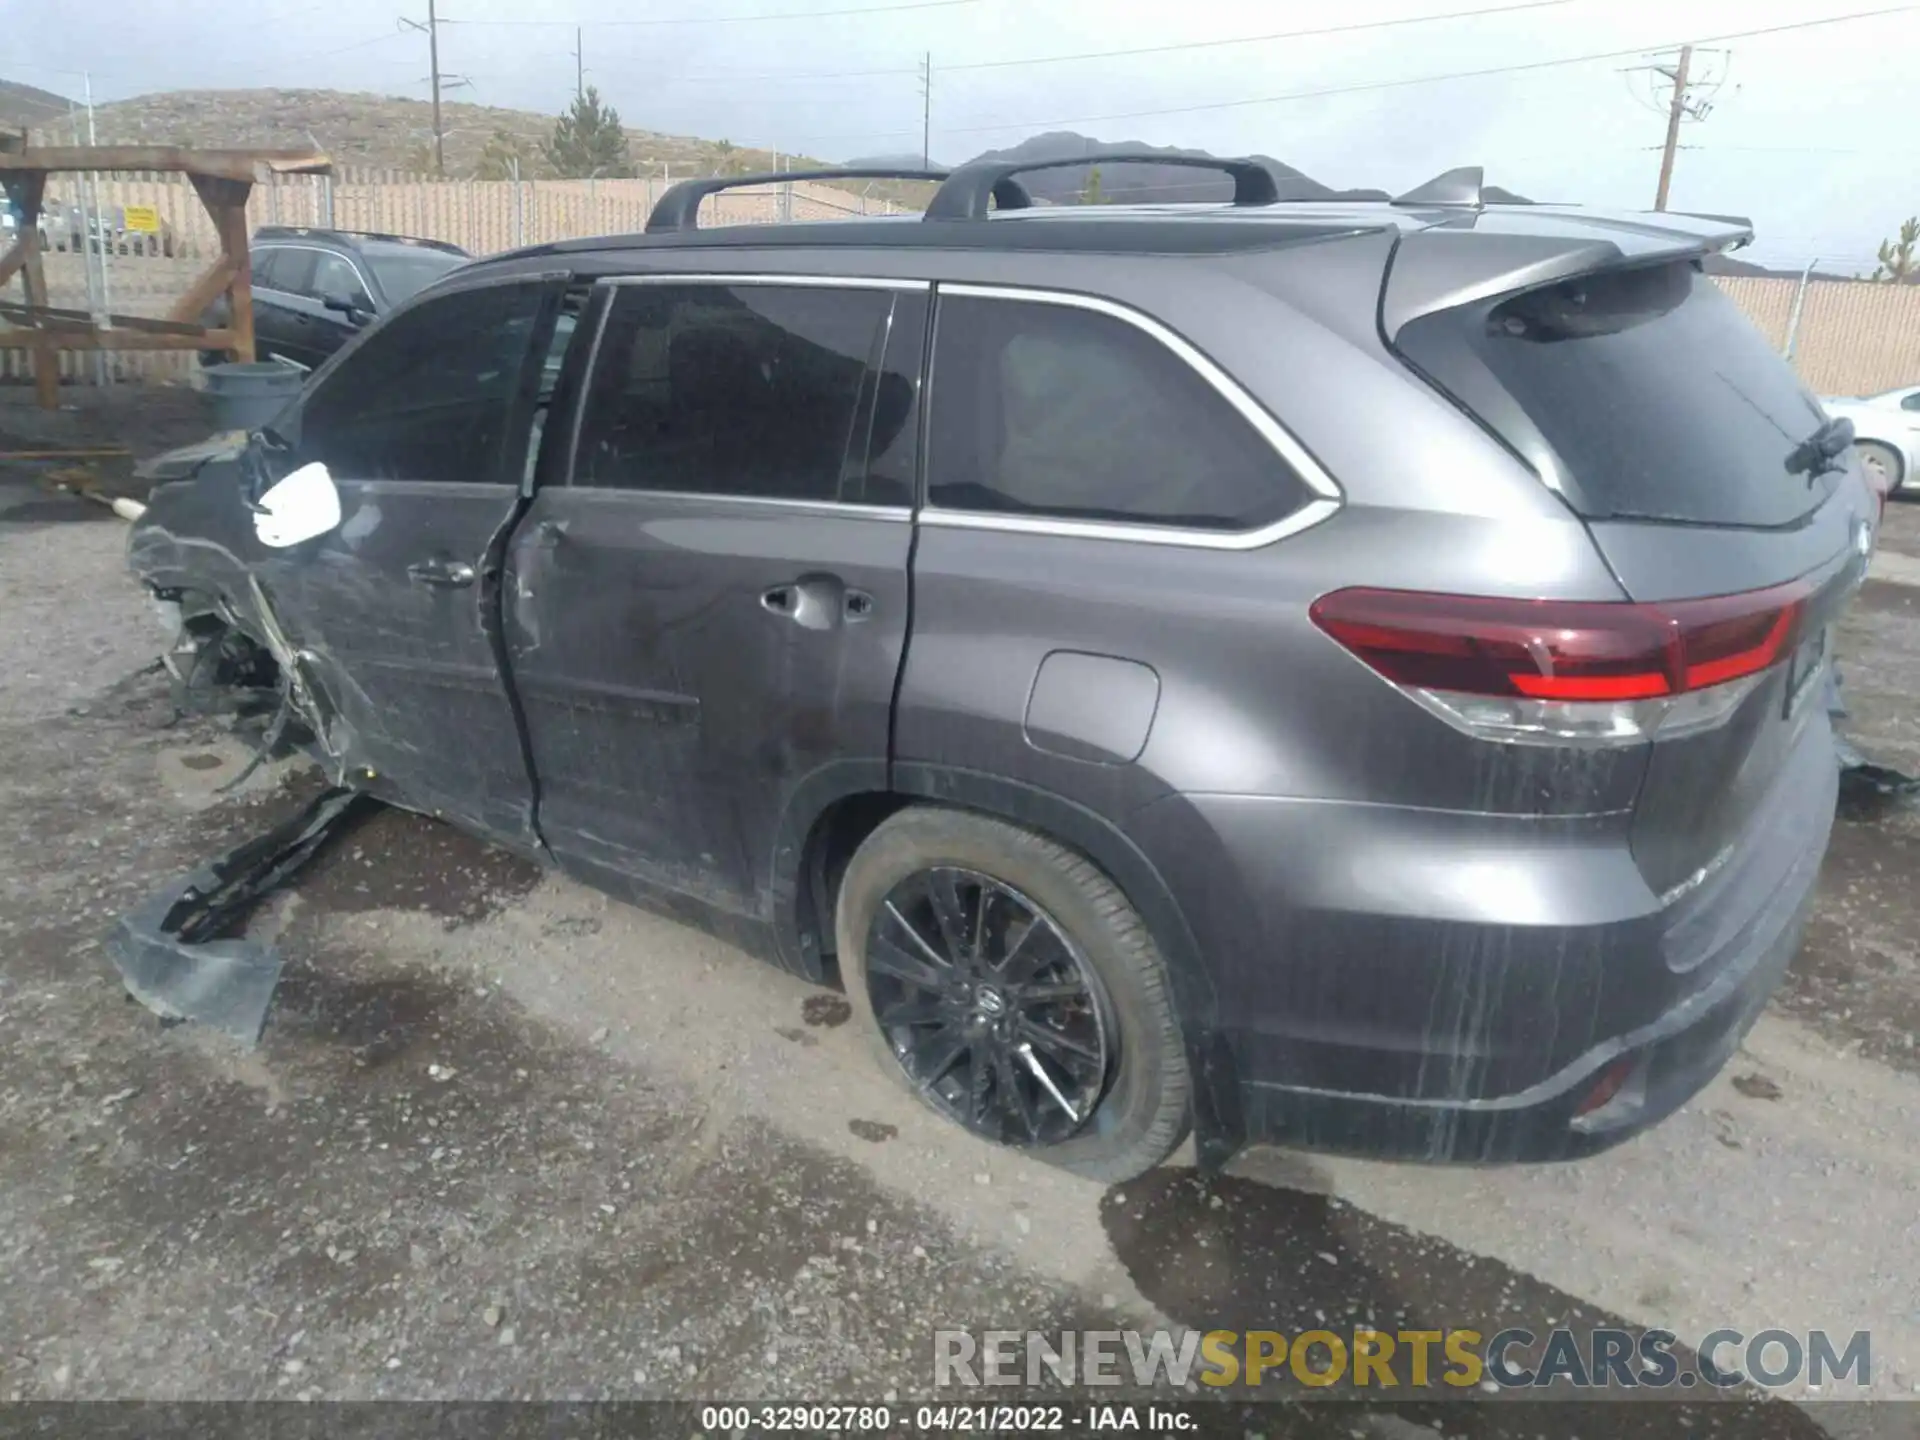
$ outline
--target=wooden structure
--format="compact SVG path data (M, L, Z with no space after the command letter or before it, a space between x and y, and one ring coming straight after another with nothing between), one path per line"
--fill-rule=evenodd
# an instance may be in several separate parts
M58 353L64 350L224 350L248 362L255 357L246 205L253 185L275 173L331 173L330 160L315 152L132 145L35 147L16 137L0 137L0 184L16 204L19 226L15 244L0 260L0 287L19 272L24 283L24 303L0 299L0 348L31 351L39 404L50 409L57 405ZM109 314L101 325L89 313L49 306L38 225L48 175L59 172L131 172L185 173L213 222L221 246L218 258L176 301L165 318ZM229 300L229 323L223 327L204 327L199 317L223 293ZM113 244L105 221L98 221L98 240L82 236L82 244Z

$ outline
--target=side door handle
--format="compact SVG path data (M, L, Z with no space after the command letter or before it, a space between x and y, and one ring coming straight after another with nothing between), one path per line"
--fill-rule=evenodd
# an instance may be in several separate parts
M464 587L472 584L477 576L474 567L469 564L440 557L434 557L408 565L407 572L409 579L418 583L446 587Z
M774 586L761 593L760 602L765 611L809 629L826 630L844 622L866 619L873 611L873 598L864 592L848 589L836 575L812 575Z

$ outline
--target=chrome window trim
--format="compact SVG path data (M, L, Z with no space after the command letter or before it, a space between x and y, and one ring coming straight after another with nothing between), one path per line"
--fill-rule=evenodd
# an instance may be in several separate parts
M828 288L843 288L922 292L929 290L933 282L927 280L818 274L784 274L760 272L736 273L705 271L660 271L643 274L604 276L602 282L614 287L649 284L728 284Z
M1336 482L1290 432L1225 371L1183 337L1158 320L1124 304L1079 292L941 281L936 294L1063 306L1106 315L1141 330L1193 370L1257 431L1317 497L1275 521L1251 530L1217 531L1153 523L1083 520L940 508L929 501L919 514L926 525L1237 551L1257 549L1323 522L1341 509L1346 497ZM930 388L929 406L938 404L938 378ZM934 321L937 378L938 316Z
M749 496L717 492L700 492L582 484L575 479L578 443L583 430L585 409L600 358L601 346L616 296L610 293L600 309L573 415L565 482L551 489L596 494L635 495L679 501L714 501L742 507L762 507L781 513L844 517L863 517L895 522L909 522L914 518L911 507L860 504L854 502ZM825 288L845 288L925 294L933 282L824 275L739 274L704 272L653 272L643 275L607 276L596 282L611 291L629 285L665 283L756 285ZM886 324L893 323L890 310Z
M783 513L813 514L838 518L866 518L898 523L908 523L914 518L911 508L899 506L864 505L851 502L813 500L674 490L649 490L603 486L551 486L555 494L563 490L581 494L656 499L691 504L715 503L746 508L762 508Z
M1272 524L1250 531L1207 531L1168 525L1093 521L924 507L919 516L921 524L940 527L1238 551L1255 550L1328 520L1343 507L1337 499L1317 498Z

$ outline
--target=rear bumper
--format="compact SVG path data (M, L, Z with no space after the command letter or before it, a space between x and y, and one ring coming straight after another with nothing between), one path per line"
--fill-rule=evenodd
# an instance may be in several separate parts
M1710 1080L1740 1044L1796 952L1832 823L1838 776L1825 717L1816 715L1789 754L1769 798L1734 854L1687 893L1661 903L1631 860L1627 816L1521 817L1231 797L1187 797L1161 802L1139 815L1135 837L1168 878L1213 973L1216 1012L1201 1019L1233 1061L1245 1140L1390 1158L1473 1163L1567 1159L1599 1151L1663 1119Z
M1518 1094L1497 1097L1411 1101L1376 1095L1315 1091L1253 1082L1242 1087L1249 1139L1378 1157L1460 1163L1535 1162L1579 1158L1608 1148L1663 1120L1708 1083L1736 1050L1797 953L1811 894L1772 938L1721 970L1713 984L1663 1013L1654 1022L1591 1049L1562 1070ZM1611 1097L1582 1115L1582 1106L1602 1095Z

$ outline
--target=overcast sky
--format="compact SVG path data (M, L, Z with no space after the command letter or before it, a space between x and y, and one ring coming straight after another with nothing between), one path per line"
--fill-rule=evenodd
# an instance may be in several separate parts
M1337 5L1241 0L630 0L440 0L443 69L472 78L456 98L554 113L572 97L574 20L584 26L587 75L636 127L835 157L919 149L921 56L933 55L932 154L949 163L1046 129L1274 156L1329 184L1406 188L1453 164L1484 163L1489 179L1536 198L1650 208L1664 124L1636 55L1411 85L1391 82L1645 48L1887 8L1894 0L1557 0L1344 0ZM1684 127L1672 207L1753 216L1761 233L1751 259L1866 270L1877 242L1920 207L1913 96L1920 79L1920 4L1897 13L1721 42L1702 62L1721 82L1708 118ZM322 87L425 97L425 39L397 28L398 14L424 19L427 0L145 0L86 10L42 0L0 0L0 75L76 95L89 69L98 101L173 88ZM1498 8L1505 12L1273 40L1278 33ZM1148 46L1187 46L1149 55L988 65Z

